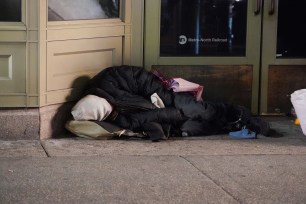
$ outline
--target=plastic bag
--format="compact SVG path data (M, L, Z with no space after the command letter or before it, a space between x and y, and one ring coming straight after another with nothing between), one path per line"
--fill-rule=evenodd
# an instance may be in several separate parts
M162 81L162 85L166 87L170 90L171 89L175 92L188 92L194 95L194 97L196 100L197 101L202 101L203 86L199 84L188 81L182 78L169 78L165 77L162 73L157 70L154 70L153 73L155 75Z
M298 118L304 135L306 135L306 89L300 89L302 90L298 90L291 94L291 101L295 110L297 117Z
M202 101L203 86L200 85L186 80L182 78L173 78L174 82L172 83L170 88L175 92L190 92L194 94L196 101Z

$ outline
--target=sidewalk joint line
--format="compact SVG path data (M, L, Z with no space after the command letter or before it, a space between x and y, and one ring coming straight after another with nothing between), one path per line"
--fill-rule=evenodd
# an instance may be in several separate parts
M47 152L46 148L42 142L41 140L40 143L40 144L45 153L47 157L50 157L49 153Z
M203 171L200 169L194 164L185 157L181 155L179 157L185 160L186 161L198 171L204 176L208 178L210 180L216 185L220 188L227 194L239 203L243 203L242 202L228 191L216 181Z

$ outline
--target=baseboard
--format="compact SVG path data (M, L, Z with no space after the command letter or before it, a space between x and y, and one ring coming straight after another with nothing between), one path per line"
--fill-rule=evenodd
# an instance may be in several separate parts
M39 126L40 122L39 115L39 109L37 108L27 108L25 109L17 108L15 109L0 109L0 139L3 140L20 140L39 139Z
M70 119L71 115L70 111L74 104L73 102L68 103L53 105L48 106L39 108L4 108L0 109L0 140L25 140L59 138L70 136L72 134L65 129L65 125L66 121Z

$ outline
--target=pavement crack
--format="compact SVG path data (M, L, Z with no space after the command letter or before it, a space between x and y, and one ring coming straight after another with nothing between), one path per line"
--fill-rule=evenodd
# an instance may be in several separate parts
M210 180L216 185L220 188L227 194L231 197L236 201L239 203L243 203L231 193L225 188L221 185L215 180L199 168L189 160L185 157L181 155L179 157L183 159L193 167L204 176Z
M40 144L45 153L47 157L51 157L50 156L47 150L46 149L46 148L43 143L44 142L40 141Z

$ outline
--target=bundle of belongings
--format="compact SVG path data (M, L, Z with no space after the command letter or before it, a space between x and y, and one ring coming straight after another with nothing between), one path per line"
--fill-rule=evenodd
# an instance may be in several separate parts
M256 134L268 135L269 129L269 124L258 117L254 117L248 109L242 106L204 101L200 98L198 93L202 93L203 87L181 79L177 83L182 82L192 86L193 90L190 91L197 94L191 94L188 91L178 92L172 89L178 86L178 83L173 86L165 85L159 76L140 67L128 66L123 65L104 69L90 80L89 85L82 99L76 103L71 112L74 119L66 122L66 128L78 136L97 139L123 136L149 138L153 141L157 141L167 139L171 136L200 136L229 133L234 131L236 135L241 131L245 134L245 129L251 131L252 135Z

